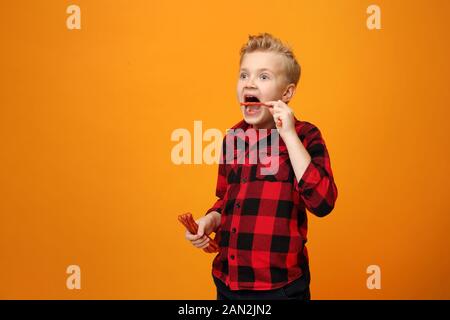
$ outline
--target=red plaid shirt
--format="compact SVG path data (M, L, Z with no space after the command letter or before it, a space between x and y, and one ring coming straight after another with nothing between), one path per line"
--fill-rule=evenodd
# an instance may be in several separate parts
M243 129L235 131L232 141L234 150L237 140L242 139L245 143L245 163L237 160L239 151L235 150L233 162L225 160L226 150L230 150L230 140L224 139L216 189L217 201L205 214L215 211L221 213L221 224L216 234L220 249L213 262L212 274L229 286L231 290L270 290L282 287L301 276L302 270L308 263L308 254L305 245L307 238L307 222L306 209L319 217L323 217L332 211L337 197L337 190L333 177L328 153L319 129L311 123L295 119L296 132L311 157L311 162L298 183L296 179L286 146L278 133L272 134L269 129L266 135L258 133L257 139L247 139L245 134L251 126L243 120L231 129ZM267 141L268 153L272 154L270 138L279 136L278 143L279 168L275 174L262 174L261 169L269 166L263 161L249 161L253 148L257 148L263 138Z

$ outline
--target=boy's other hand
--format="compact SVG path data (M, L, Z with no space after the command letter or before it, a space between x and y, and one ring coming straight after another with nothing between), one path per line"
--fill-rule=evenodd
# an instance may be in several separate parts
M295 127L295 122L293 110L285 103L280 100L275 101L268 101L263 103L273 106L269 110L273 116L275 122L276 124L279 118L282 122L281 127L277 126L277 129L280 135L283 139L287 136L291 134L296 134Z
M209 239L207 236L217 229L217 226L220 224L220 220L218 225L217 221L220 217L220 214L218 212L212 212L200 218L195 221L198 225L198 230L197 234L193 234L186 230L185 236L187 240L191 242L194 246L200 249L206 248L209 244Z

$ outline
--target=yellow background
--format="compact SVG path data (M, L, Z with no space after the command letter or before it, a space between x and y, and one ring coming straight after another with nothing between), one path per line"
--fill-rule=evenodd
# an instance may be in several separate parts
M216 127L224 131L241 119L235 91L239 50L249 34L269 32L291 44L304 70L292 105L298 117L318 125L328 146L339 195L334 211L324 219L309 216L309 238L313 299L450 299L449 253L449 190L448 77L450 73L448 34L449 1L324 1L124 1L2 1L0 5L1 60L0 131L0 298L7 299L215 299L215 288L210 274L213 257L189 245L176 215L190 210L197 218L214 203L217 165L173 165L169 156L174 145L169 136L177 128L193 129L194 120L203 120L203 130ZM366 9L372 2L381 6L382 31L366 29ZM81 290L67 290L65 268L73 263L81 267ZM73 3L81 7L81 30L66 29L66 7ZM381 290L366 289L366 268L373 264L381 266Z

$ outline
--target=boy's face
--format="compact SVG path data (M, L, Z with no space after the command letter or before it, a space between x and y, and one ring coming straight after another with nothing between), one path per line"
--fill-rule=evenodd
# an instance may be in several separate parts
M240 102L253 101L260 101L258 102L281 100L286 103L291 99L292 89L289 94L285 94L289 84L288 83L285 74L284 57L277 53L271 52L256 51L254 52L245 54L241 63L237 88L237 97ZM257 128L275 128L275 123L268 107L262 106L241 106L241 110L245 121Z

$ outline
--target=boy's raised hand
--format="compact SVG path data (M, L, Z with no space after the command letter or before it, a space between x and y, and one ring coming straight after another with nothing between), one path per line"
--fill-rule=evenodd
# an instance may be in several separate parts
M284 137L290 134L296 134L295 127L295 122L293 110L285 103L280 100L275 101L265 101L264 104L270 105L269 110L273 116L276 124L280 118L282 123L281 126L277 126L277 129L281 137L284 139Z

